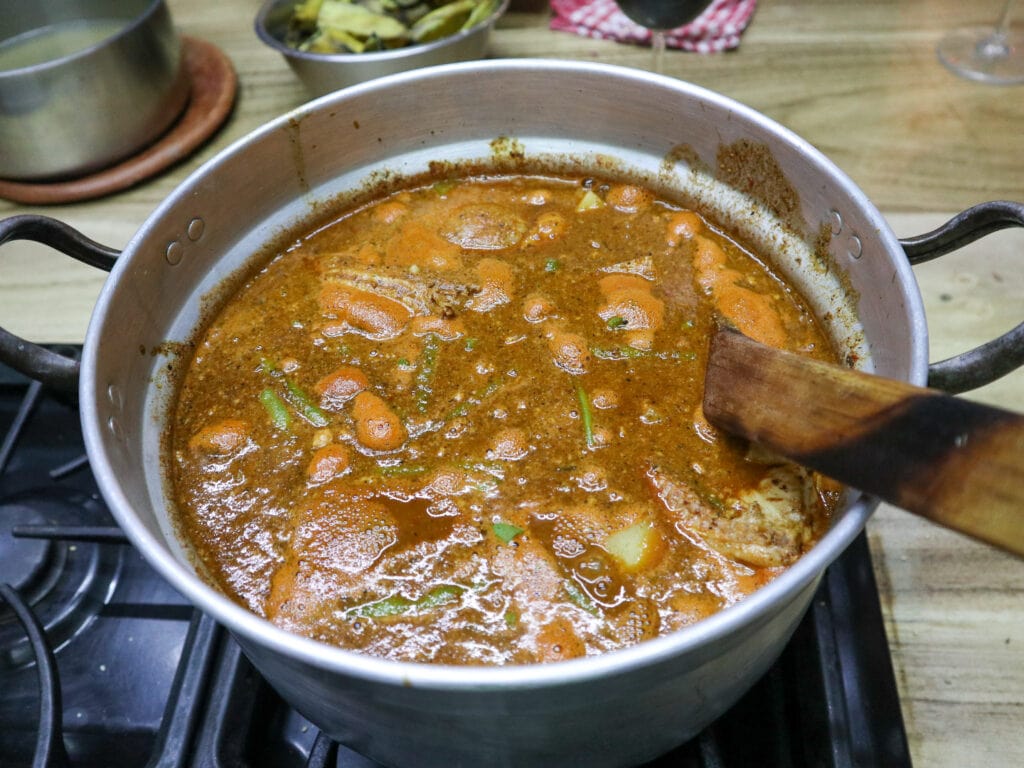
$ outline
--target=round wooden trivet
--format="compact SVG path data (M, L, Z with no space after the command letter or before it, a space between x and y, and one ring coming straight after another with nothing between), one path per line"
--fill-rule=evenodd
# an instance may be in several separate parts
M52 204L73 202L100 197L132 186L164 170L188 156L216 132L231 112L237 89L237 77L229 59L219 48L203 40L182 36L183 63L191 81L191 92L188 106L175 124L154 143L137 154L113 166L83 177L62 181L33 183L0 180L0 197L15 202L27 204Z

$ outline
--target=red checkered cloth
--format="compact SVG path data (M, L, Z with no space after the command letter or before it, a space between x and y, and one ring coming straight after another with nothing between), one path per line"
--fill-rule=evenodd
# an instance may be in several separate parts
M666 45L671 48L703 53L722 52L739 46L740 36L747 26L755 10L756 0L715 0L691 23L666 33ZM550 24L551 29L572 32L584 36L643 45L650 44L652 33L625 16L613 0L552 0L551 5L555 15Z

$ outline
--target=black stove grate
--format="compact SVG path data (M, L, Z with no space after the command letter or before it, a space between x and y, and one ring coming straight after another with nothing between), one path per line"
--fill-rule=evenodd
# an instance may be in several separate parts
M0 571L18 590L5 590L0 601L0 766L99 768L372 768L373 762L325 738L275 694L250 665L229 635L175 592L130 548L105 509L85 460L76 403L52 395L12 371L0 368L0 557L9 564L20 558L30 563L23 572ZM752 765L783 768L840 768L911 765L867 542L862 535L826 574L811 607L780 659L734 708L689 743L650 764L651 768L723 768ZM30 618L10 608L23 594L32 606ZM53 502L26 512L39 498ZM64 584L69 567L78 582ZM82 511L69 519L67 506Z

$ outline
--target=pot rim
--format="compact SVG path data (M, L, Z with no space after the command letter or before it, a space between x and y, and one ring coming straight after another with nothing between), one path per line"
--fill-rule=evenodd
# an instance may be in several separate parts
M538 59L502 59L448 64L400 73L364 83L315 99L269 122L231 144L188 176L153 212L126 247L101 291L84 343L79 391L86 448L105 499L130 541L144 554L152 566L189 600L241 638L302 663L361 680L440 690L526 689L577 684L654 665L727 639L743 626L763 622L777 607L815 581L859 534L879 500L852 491L848 508L814 547L778 577L738 603L677 632L616 651L573 660L534 665L460 666L388 660L318 642L282 629L236 603L206 583L141 522L116 479L102 439L98 404L102 390L96 372L103 328L115 288L147 230L195 186L229 158L244 152L262 137L349 97L475 69L481 77L494 72L524 71L535 77L539 68L564 73L581 72L639 81L684 93L729 109L743 119L758 124L797 148L811 164L818 166L871 221L886 251L902 255L900 244L882 216L852 180L812 145L772 119L728 97L684 81L613 65L577 61ZM910 288L906 297L913 333L909 380L920 385L927 379L927 337L923 303L907 259L893 259L894 277Z

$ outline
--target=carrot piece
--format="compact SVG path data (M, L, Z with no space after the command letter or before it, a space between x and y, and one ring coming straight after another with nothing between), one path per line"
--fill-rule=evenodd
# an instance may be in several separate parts
M670 246L674 247L700 234L705 226L697 213L685 209L674 214L669 218L666 230L666 243Z
M247 422L236 419L225 419L204 427L189 440L190 449L204 453L224 455L232 453L242 446L248 438L249 432L249 426Z
M726 259L725 251L716 243L712 240L707 238L698 236L696 239L696 246L693 258L694 265L699 271L710 270L724 266Z
M557 617L541 627L536 637L536 650L541 661L546 662L557 661L580 657L586 655L586 646L576 633L571 622L566 617Z
M770 346L784 347L786 336L781 318L772 305L770 298L736 283L742 278L741 273L726 266L726 255L720 246L708 238L696 235L696 247L693 258L696 282L710 294L719 312L747 335Z
M664 303L652 294L650 283L638 276L629 274L613 274L603 278L599 282L600 289L605 298L605 302L598 310L598 315L603 319L610 330L623 332L627 345L641 349L649 349L653 346L654 334L662 327L664 320Z
M320 484L342 475L347 471L350 461L349 451L345 446L338 443L332 443L321 448L314 453L307 468L307 479L316 484Z
M510 302L515 288L515 276L511 266L507 263L498 259L490 258L481 258L474 267L480 282L480 290L466 302L466 306L474 311L483 313Z
M531 230L524 239L527 246L539 243L547 243L556 241L562 236L568 226L563 214L548 211L540 214Z
M411 311L399 301L369 291L339 283L327 282L320 291L319 302L324 313L336 317L338 322L325 328L326 335L339 335L353 331L376 340L392 339L404 330L412 316Z
M450 318L434 315L414 317L410 325L411 331L414 336L425 336L429 334L436 335L441 341L453 341L466 335L465 322L459 317Z
M628 213L636 213L647 209L654 201L654 194L650 191L638 186L629 184L616 184L611 186L605 196L605 202L621 212Z
M373 210L372 215L375 221L386 224L392 224L408 212L408 206L400 202L393 200L388 200L377 205Z
M523 317L528 322L535 323L543 321L557 315L557 310L554 304L546 297L537 293L527 296L523 303Z
M768 297L738 285L717 286L714 296L717 306L724 316L733 323L745 334L769 346L783 349L786 339L786 334L780 317L771 305L771 301Z
M586 372L591 360L591 354L586 339L578 334L555 329L549 331L548 338L548 347L555 365L568 373L577 374L582 374Z
M415 217L409 217L401 222L401 229L389 239L385 247L386 263L406 266L411 265L448 271L460 268L463 262L458 245L451 243L438 234L435 227L431 227Z
M388 451L398 449L407 440L407 433L398 416L384 400L372 392L364 391L354 397L352 414L355 422L356 436L360 443L371 450Z
M342 405L369 386L368 378L360 369L353 366L342 366L331 373L319 380L313 388L314 393L319 396L322 407L333 409L340 409Z

